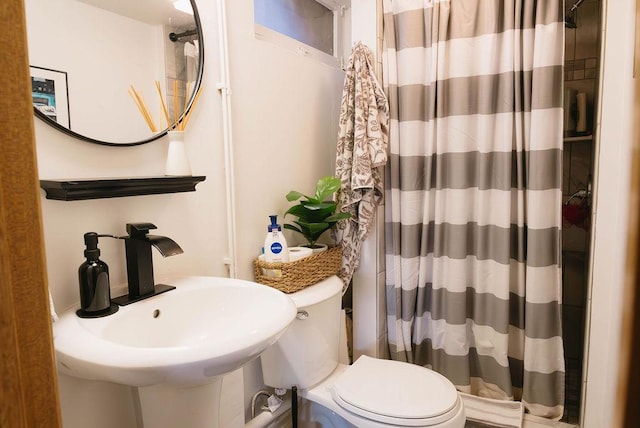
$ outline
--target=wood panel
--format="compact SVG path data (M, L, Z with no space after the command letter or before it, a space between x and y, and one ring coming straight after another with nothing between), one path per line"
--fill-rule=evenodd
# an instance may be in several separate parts
M636 30L634 68L635 88L634 111L634 128L630 193L629 198L629 209L627 255L623 301L623 306L617 401L614 417L613 426L633 428L637 427L640 419L640 361L638 357L640 353L640 250L640 79L638 75L640 56L640 0L636 0Z
M61 426L46 279L39 187L36 162L30 85L23 0L1 0L0 5L0 20L3 24L3 33L6 37L0 52L0 149L0 385L0 428L36 427L56 428Z

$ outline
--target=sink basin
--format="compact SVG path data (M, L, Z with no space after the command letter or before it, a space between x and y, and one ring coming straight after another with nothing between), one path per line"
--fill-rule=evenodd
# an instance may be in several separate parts
M86 379L99 380L140 387L162 384L185 386L206 384L216 377L237 369L258 356L278 339L295 317L297 308L289 297L273 288L247 281L215 277L182 277L164 283L174 285L176 289L133 304L121 307L117 313L105 317L89 319L76 317L74 309L66 312L53 324L55 349L60 373Z

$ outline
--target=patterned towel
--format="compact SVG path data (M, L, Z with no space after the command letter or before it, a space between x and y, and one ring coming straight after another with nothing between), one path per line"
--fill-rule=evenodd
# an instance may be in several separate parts
M336 238L342 247L343 259L340 277L344 281L343 293L347 288L355 270L359 266L361 244L372 228L376 209L383 199L383 185L380 167L386 164L389 122L389 110L387 98L374 73L372 55L369 49L361 42L357 42L354 47L346 69L340 115L336 162L336 176L342 181L341 188L337 193L337 200L340 211L352 213L349 220L339 222L336 232Z

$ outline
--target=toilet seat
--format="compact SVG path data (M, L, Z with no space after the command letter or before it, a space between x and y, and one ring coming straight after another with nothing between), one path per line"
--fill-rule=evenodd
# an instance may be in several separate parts
M346 410L364 418L386 424L404 426L428 426L440 424L452 418L452 414L458 412L459 396L453 384L442 375L426 368L402 362L377 359L362 355L354 364L346 369L334 382L330 389L333 401Z

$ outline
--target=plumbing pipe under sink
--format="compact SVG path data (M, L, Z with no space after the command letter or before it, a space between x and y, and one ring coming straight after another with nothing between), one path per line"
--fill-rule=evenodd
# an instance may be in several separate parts
M255 416L255 417L245 424L244 428L265 428L278 421L283 415L291 410L291 400L288 396L282 403L282 405L273 413L269 411L264 411Z

